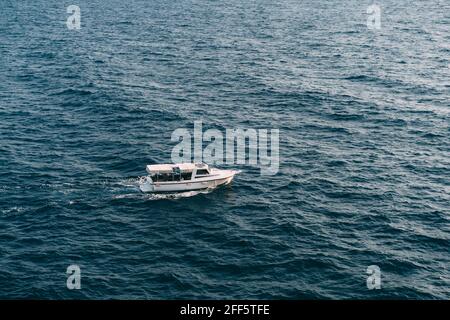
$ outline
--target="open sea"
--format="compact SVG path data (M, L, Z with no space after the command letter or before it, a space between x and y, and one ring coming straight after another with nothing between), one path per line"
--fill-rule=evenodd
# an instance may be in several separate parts
M116 0L26 1L0 0L0 299L83 299L450 299L450 1L381 0L381 29L369 29L367 8L373 1L303 0L231 0L227 1L187 0ZM171 162L172 132L178 128L192 128L196 120L223 132L228 128L280 129L280 165L278 175L261 177L259 168L248 165L224 166L241 170L232 185L210 192L179 196L153 196L139 192L138 181L147 164ZM66 268L74 264L81 268L81 290L68 290ZM381 270L381 289L368 290L367 267L376 264ZM67 29L68 5L80 6L81 30Z

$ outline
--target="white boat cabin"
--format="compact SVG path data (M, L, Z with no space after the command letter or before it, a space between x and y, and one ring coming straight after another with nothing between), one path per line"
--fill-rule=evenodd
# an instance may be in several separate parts
M210 167L206 164L183 163L181 164L169 164L147 165L146 170L149 174L152 181L156 183L161 182L171 182L188 181L201 178L208 177L211 173Z

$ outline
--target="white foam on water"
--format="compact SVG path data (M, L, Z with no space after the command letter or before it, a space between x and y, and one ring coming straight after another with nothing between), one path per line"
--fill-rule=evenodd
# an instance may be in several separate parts
M173 200L192 197L201 194L207 194L214 190L214 188L209 189L196 191L191 191L172 193L145 193L144 195L146 196L147 200L162 200L169 199Z
M151 201L158 200L173 200L192 197L201 194L207 194L217 188L209 188L204 190L188 191L183 192L163 193L145 193L140 190L140 177L132 178L119 181L116 185L121 186L121 188L113 189L120 189L125 192L120 193L113 195L112 199L143 199ZM131 193L133 191L137 192Z
M139 185L139 179L141 178L137 177L139 178L131 178L119 181L118 184L118 185L126 187L138 187Z
M15 206L10 208L1 210L3 215L12 215L19 214L25 211L26 209L23 207L19 207Z

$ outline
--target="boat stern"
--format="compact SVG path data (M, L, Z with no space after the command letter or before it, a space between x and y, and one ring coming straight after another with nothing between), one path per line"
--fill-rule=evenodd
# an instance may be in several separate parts
M153 192L154 190L154 186L150 178L148 177L142 177L139 182L139 187L141 191L145 193L148 192Z

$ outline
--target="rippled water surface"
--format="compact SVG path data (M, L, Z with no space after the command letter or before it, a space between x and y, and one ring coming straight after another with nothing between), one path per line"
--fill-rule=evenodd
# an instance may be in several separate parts
M272 1L140 0L118 1L4 1L0 1L0 298L136 298L140 299L223 298L279 298L283 299L326 298L450 298L450 210L450 68L450 5L449 1L377 1L382 7L381 30L368 31L366 10L371 1ZM258 167L234 166L243 171L229 187L192 196L172 197L144 195L138 189L138 177L145 174L145 164L170 162L172 132L179 127L192 128L194 120L201 120L211 128L275 128L280 130L280 172L271 178L261 176ZM82 290L66 289L66 267L78 263L82 273ZM366 268L378 264L382 273L382 290L367 290ZM81 9L81 31L67 30L67 5L76 3Z

